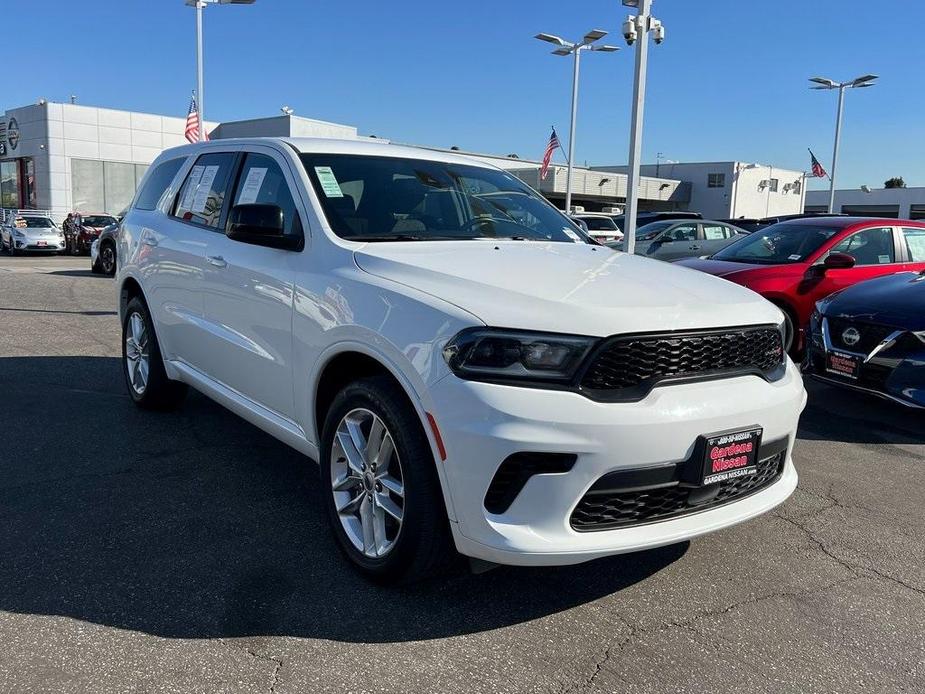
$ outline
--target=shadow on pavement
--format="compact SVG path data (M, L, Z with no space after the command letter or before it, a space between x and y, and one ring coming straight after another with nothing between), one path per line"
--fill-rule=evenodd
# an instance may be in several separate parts
M74 357L0 358L0 411L10 417L0 459L0 611L60 616L168 637L203 638L258 635L302 636L353 642L385 642L428 639L487 630L531 620L617 592L665 568L685 554L687 543L571 567L544 569L499 568L476 577L465 573L415 587L393 590L378 588L358 577L339 554L324 517L314 463L194 392L176 414L139 412L124 394L120 360L114 358Z
M806 378L805 384L809 397L808 404L801 417L798 437L802 439L836 441L850 443L867 443L918 444L925 443L925 411L909 408L873 395L836 387Z
M45 274L52 275L74 277L89 277L101 279L112 279L112 278L102 274L94 273L88 269L86 270L58 270L45 272Z
M51 314L67 314L89 316L114 316L119 314L115 311L78 311L64 310L42 309L13 308L11 307L0 307L0 312L6 311L7 312L44 313Z

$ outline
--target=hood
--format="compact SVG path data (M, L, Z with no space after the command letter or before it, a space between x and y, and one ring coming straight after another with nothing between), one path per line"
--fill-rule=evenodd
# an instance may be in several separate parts
M693 269L732 281L741 284L746 284L746 281L801 277L806 274L808 263L788 263L771 265L744 263L706 258L685 258L674 264Z
M834 297L825 308L825 315L832 318L847 318L865 322L876 323L913 331L925 331L925 276L912 272L903 272L863 282L845 289Z
M357 265L366 272L414 288L462 308L489 326L601 336L618 333L706 328L781 322L782 317L778 309L755 293L706 274L658 261L585 244L474 240L433 242L369 243L354 253Z

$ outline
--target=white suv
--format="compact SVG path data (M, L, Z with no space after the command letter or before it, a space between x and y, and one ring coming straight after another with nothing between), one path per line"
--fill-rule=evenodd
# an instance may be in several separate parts
M339 546L363 572L381 581L407 581L435 572L459 553L491 562L526 565L567 564L681 541L758 516L786 500L798 482L790 455L805 394L800 375L782 349L782 312L753 292L714 277L585 243L567 218L514 176L461 156L359 140L253 139L215 141L165 151L150 168L122 225L117 255L126 380L130 395L142 408L173 408L190 385L320 463L322 494Z

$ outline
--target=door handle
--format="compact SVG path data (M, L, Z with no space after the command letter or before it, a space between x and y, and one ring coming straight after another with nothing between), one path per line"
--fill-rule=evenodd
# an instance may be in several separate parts
M689 248L689 250L700 250L700 246L698 245L691 245Z
M212 265L216 267L223 268L227 266L227 263L222 256L207 256L207 261Z

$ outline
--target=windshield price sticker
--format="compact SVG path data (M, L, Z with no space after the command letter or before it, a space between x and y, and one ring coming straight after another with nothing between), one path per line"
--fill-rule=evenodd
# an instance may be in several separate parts
M788 259L793 261L797 261L801 259L801 255L797 254L793 254L788 257Z
M571 229L567 227L563 227L562 230L566 235L576 243L581 243L582 241L581 237Z
M328 198L343 198L344 195L336 178L330 166L316 166L314 168L323 191Z
M267 172L268 168L254 168L250 169L244 182L238 200L238 204L252 204L256 202Z

